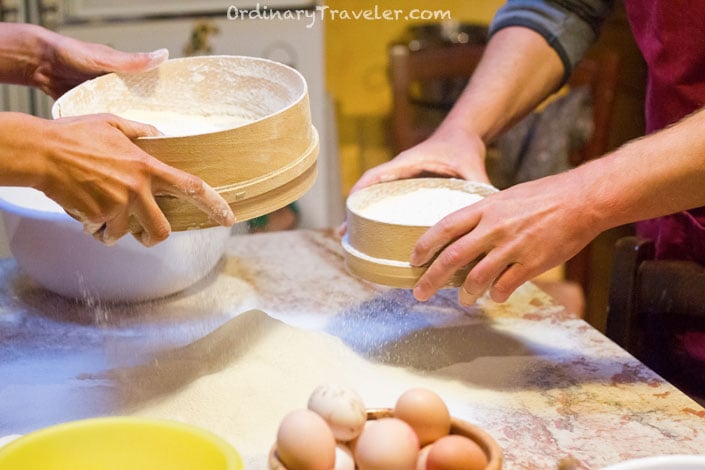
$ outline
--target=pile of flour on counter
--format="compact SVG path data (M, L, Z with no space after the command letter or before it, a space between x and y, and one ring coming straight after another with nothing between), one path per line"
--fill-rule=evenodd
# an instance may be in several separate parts
M432 226L449 214L481 200L482 196L458 190L438 187L439 188L422 188L403 194L394 195L374 202L361 211L361 215L370 219L388 223L417 226Z
M261 311L253 310L239 315L204 337L184 347L169 351L140 366L111 371L111 382L116 384L118 400L135 416L182 421L201 427L226 439L241 453L246 469L266 469L269 450L275 441L279 423L286 414L297 409L306 408L309 395L320 384L333 383L352 388L359 393L368 408L392 407L397 397L406 390L415 387L426 387L442 394L450 409L460 413L464 403L486 403L492 400L493 392L475 389L462 381L445 379L442 373L437 377L405 367L400 367L366 359L339 338L323 332L294 327L273 318Z

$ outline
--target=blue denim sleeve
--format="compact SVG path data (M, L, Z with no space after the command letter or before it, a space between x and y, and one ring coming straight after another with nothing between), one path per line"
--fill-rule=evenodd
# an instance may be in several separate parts
M490 27L490 36L503 28L511 26L520 26L529 28L540 34L557 53L564 65L564 71L563 84L567 81L574 67L580 60L590 45L596 40L602 24L612 9L614 0L508 0L506 4L498 10Z

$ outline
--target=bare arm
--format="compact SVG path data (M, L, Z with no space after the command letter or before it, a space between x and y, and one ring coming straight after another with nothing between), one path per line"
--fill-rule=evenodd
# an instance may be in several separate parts
M596 217L602 220L601 226L602 230L623 224L665 215L705 205L705 136L702 131L705 124L705 107L675 124L657 133L632 141L607 157L591 162L576 170L577 176L587 179L589 192L595 195L591 205L595 206Z
M491 142L499 134L533 110L544 99L557 89L564 72L563 64L556 53L541 36L529 29L521 27L508 27L497 32L488 43L483 59L474 72L465 91L437 131L438 136L442 137L460 131L481 137L484 142Z
M514 186L450 215L420 238L411 262L419 265L431 259L438 250L444 249L419 282L413 293L419 300L426 300L442 286L454 271L479 257L484 256L468 275L461 296L462 303L471 304L489 287L493 300L504 301L522 283L569 259L604 230L620 225L705 205L705 135L701 132L705 122L705 108L665 130L631 142L612 153L567 172Z
M43 29L34 25L7 23L0 23L0 82L24 85L30 85L33 71L38 67L43 47L43 42L41 38Z
M518 27L507 27L497 32L488 43L483 58L463 93L447 117L430 138L418 145L400 154L392 160L366 172L354 186L352 192L378 182L413 177L425 173L488 182L484 164L486 145L500 133L534 109L542 100L557 88L564 73L563 65L557 54L540 35L529 29Z
M168 51L163 49L147 53L128 53L116 50L101 44L83 42L54 32L39 26L28 24L0 23L0 82L32 86L39 88L52 97L56 98L82 82L108 72L123 72L128 73L148 70L157 66L168 57Z

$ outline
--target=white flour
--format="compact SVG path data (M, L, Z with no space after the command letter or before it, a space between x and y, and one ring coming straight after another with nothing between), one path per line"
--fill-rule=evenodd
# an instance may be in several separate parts
M112 378L122 380L123 402L131 402L129 394L154 394L151 401L135 400L141 405L130 414L145 417L175 419L196 425L224 437L242 454L246 469L267 469L267 455L275 440L279 422L290 411L306 407L309 395L318 385L331 383L349 387L358 392L368 408L392 407L397 397L408 388L423 386L441 393L452 412L461 412L461 404L492 399L492 392L485 392L463 382L444 379L442 373L435 379L415 370L366 359L337 337L322 332L293 327L272 318L260 311L250 311L233 319L206 336L182 348L168 352L141 366L116 371ZM173 388L179 377L188 377L181 387Z
M189 114L160 110L134 109L129 109L115 114L126 119L153 125L155 127L166 136L182 136L209 133L234 128L244 124L250 121L234 115L205 115Z
M388 223L419 226L429 226L433 225L449 214L474 203L482 199L482 196L448 188L421 188L408 193L391 196L372 203L361 211L361 215L370 219Z

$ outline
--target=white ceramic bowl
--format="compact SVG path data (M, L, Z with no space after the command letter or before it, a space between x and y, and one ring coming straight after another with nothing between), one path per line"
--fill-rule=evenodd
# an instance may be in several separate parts
M604 467L602 470L701 470L705 469L705 455L662 455L657 456L634 459Z
M231 229L219 226L205 229L175 232L157 246L146 248L129 235L120 239L115 245L108 247L83 232L83 225L66 214L60 206L40 192L31 188L0 187L0 209L3 213L5 229L10 249L20 268L44 288L67 297L108 302L136 302L163 297L185 289L198 281L211 271L222 256Z

